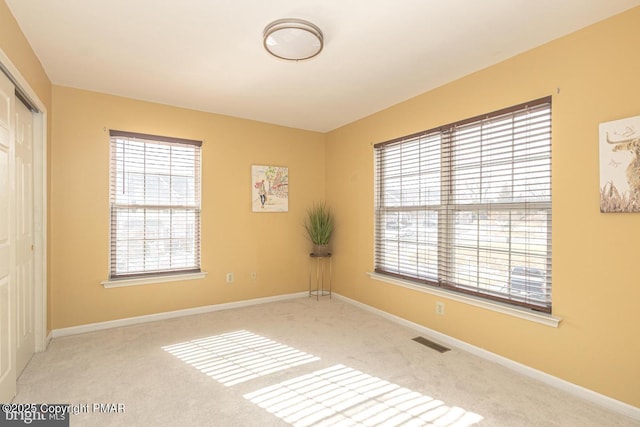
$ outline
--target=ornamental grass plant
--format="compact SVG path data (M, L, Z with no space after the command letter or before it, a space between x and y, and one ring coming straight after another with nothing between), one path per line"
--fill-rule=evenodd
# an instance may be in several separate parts
M314 245L328 245L333 229L333 218L330 210L325 203L317 203L307 210L307 217L305 221L304 226L308 234L309 238Z

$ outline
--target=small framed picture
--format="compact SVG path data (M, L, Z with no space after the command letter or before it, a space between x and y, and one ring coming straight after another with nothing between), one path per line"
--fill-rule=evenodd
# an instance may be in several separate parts
M288 212L288 167L274 166L252 165L252 212Z
M603 123L599 127L600 181L600 212L640 212L640 152L640 116Z

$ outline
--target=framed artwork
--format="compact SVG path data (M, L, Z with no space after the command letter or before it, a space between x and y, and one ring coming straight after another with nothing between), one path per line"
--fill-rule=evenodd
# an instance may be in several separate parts
M599 127L600 179L600 212L640 212L640 116L602 123Z
M288 212L288 167L272 166L252 165L252 212Z

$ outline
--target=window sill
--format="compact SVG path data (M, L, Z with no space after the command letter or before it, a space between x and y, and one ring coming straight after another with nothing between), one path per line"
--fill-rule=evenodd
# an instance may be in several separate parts
M508 305L458 293L417 284L408 280L396 278L373 272L366 273L373 279L379 281L396 285L422 292L438 296L493 311L552 327L557 328L562 320L561 318L551 315L514 307Z
M154 276L135 278L128 279L110 280L102 281L101 284L106 288L112 288L132 286L160 283L189 280L202 279L206 277L207 272L201 272L199 273L190 273L159 276Z

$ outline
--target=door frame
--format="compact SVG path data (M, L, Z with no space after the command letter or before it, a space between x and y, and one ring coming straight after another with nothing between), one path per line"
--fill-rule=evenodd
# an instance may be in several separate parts
M47 175L47 130L48 116L46 107L21 73L0 47L0 72L4 72L19 90L24 93L40 112L32 113L33 121L33 152L34 216L34 289L35 351L40 352L46 350L50 337L48 328L47 265Z

